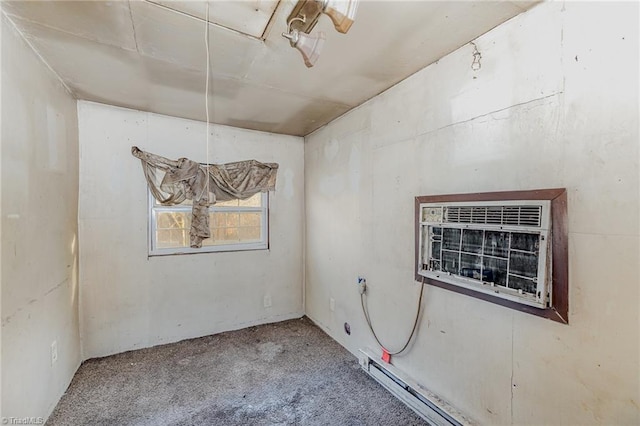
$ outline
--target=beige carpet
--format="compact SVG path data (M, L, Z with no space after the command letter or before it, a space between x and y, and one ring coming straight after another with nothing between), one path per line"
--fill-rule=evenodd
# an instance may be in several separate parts
M225 333L86 361L80 368L67 391L46 425L317 425L421 425L425 423L360 369L356 358L324 333L307 318L303 318Z

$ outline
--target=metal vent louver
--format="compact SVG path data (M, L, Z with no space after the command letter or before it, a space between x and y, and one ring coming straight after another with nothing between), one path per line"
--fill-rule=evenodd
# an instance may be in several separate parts
M542 206L534 206L528 205L526 206L453 206L445 207L444 216L444 223L464 223L519 226L540 227L541 223Z

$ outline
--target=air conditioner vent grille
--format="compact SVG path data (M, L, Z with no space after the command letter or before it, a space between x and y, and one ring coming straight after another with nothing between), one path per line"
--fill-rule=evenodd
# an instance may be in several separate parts
M444 214L444 223L459 223L501 225L536 227L541 227L542 206L527 205L517 206L511 206L451 206L445 207Z

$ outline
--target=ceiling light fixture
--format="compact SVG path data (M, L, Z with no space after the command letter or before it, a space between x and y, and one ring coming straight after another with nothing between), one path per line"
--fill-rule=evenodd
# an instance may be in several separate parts
M319 18L322 13L326 14L332 21L336 30L341 33L347 33L353 24L359 0L299 0L287 19L287 32L281 35L290 40L290 45L300 51L307 67L312 67L318 59L325 40L325 34L321 31L315 36L310 36L309 33L315 26Z
M296 29L292 29L291 26L292 22L297 21L301 21L304 23L306 18L303 14L302 17L294 17L288 24L288 33L282 33L282 36L289 39L291 46L297 49L303 55L304 62L307 67L312 67L320 56L320 52L324 44L325 38L325 33L321 31L317 35L313 36L303 33Z

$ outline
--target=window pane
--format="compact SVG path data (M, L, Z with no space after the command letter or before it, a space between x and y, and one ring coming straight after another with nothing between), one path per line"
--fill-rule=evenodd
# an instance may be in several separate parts
M259 241L261 237L260 227L240 227L239 230L239 236L240 240L244 242Z
M223 218L220 213L210 213L209 216L209 225L211 229L224 226L224 223L222 223Z
M191 215L183 212L157 212L157 226L159 229L180 228L188 228L190 225L188 218Z
M203 244L210 245L228 244L260 241L262 238L262 212L215 212L210 214L210 226L212 238L209 240L204 240Z
M212 235L214 240L214 244L226 244L234 242L238 242L239 239L238 234L238 228L217 228L213 230Z
M240 226L250 226L255 227L255 226L259 227L261 223L261 213L257 212L256 213L250 212L252 213L248 213L242 212L244 213L240 213Z
M539 234L519 233L511 233L511 248L514 249L537 253L539 249Z
M537 285L534 281L526 279L512 275L509 275L509 287L515 289L521 290L526 293L534 294L535 296L537 289Z
M213 246L228 243L225 241L220 239L220 235L219 232L223 232L219 229L216 229L211 231L211 237L202 241L202 245L205 246Z
M255 194L251 197L245 200L239 200L239 206L248 207L261 207L262 205L262 193L259 193Z
M462 276L479 280L481 279L481 257L476 255L462 254L461 256L460 271L460 275Z
M182 247L188 247L190 244L190 237L189 230L185 229L181 229L183 230L171 230L172 236L171 235L172 241L174 241Z
M219 243L215 238L214 232L211 232L211 237L207 239L202 240L202 246L213 246L219 244Z
M230 200L217 203L213 206L217 211L209 211L209 221L211 237L202 241L203 246L229 245L262 242L266 244L268 232L265 226L266 203L262 203L267 194L258 193L245 200ZM191 201L183 203L179 206L159 206L155 200L150 205L153 223L155 223L151 251L169 249L165 251L152 254L170 254L173 249L188 248L190 243L191 209ZM214 251L209 249L202 252ZM183 252L176 249L178 253Z
M224 229L223 230L223 239L226 241L239 241L238 228L226 228Z
M482 253L483 230L474 230L464 229L462 236L462 251L470 253Z
M486 231L484 239L484 254L487 255L506 258L508 254L509 233L504 232L490 231Z
M510 261L509 272L513 274L521 275L521 276L533 278L537 277L538 261L538 254L532 254L513 251L510 254Z
M166 248L189 247L189 230L173 229L168 230L158 230L156 234L156 240L158 248Z
M487 282L494 283L497 285L504 286L506 287L507 265L507 260L485 257L483 257L483 280Z
M162 248L167 247L172 247L168 244L170 244L170 231L168 230L160 230L156 232L156 238L158 247Z
M458 265L459 261L458 256L459 256L457 252L450 252L442 251L442 270L449 273L458 274Z
M226 244L235 244L240 243L238 235L238 228L216 228L211 230L211 238L203 240L203 245L210 246Z
M212 216L212 220L210 220L210 226L215 227L237 227L239 224L239 214L235 212L229 213L216 212L210 214L210 219Z
M214 240L213 236L214 236L212 231L211 236L211 238L206 239L202 240L202 245L203 247L208 246L213 246L220 243L216 243L218 242Z
M444 239L443 247L444 249L455 250L457 251L460 250L460 242L461 230L453 228L443 228L443 241Z

